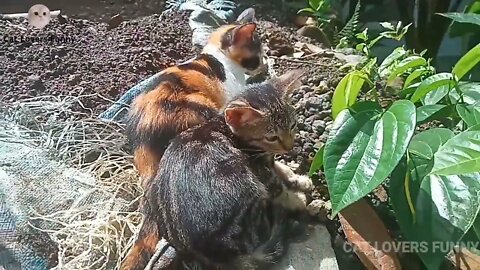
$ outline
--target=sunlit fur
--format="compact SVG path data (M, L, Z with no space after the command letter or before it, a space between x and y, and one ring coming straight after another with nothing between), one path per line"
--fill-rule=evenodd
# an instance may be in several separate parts
M247 91L242 99L230 103L226 110L226 115L238 113L236 117L241 117L242 112L249 114L250 116L247 123L237 124L229 122L232 131L238 136L243 138L251 147L261 149L267 152L279 154L285 153L289 151L293 148L296 131L296 120L294 108L286 103L286 101L280 94L279 98L273 97L281 90L276 89L270 84L260 84L251 88Z
M292 107L286 103L287 88L278 88L274 85L285 86L274 81L251 86L243 93L228 104L225 114L218 114L205 122L182 132L174 138L167 148L160 162L157 174L146 183L145 203L139 208L145 218L139 237L126 261L130 267L137 263L133 269L143 269L145 263L153 254L150 248L161 235L180 252L192 255L206 265L206 269L267 269L280 259L287 249L288 233L291 229L292 222L286 218L284 209L273 200L282 194L283 181L275 172L273 154L288 147L262 142L266 135L279 130L290 132L295 119ZM251 134L258 138L258 142L253 142ZM254 110L261 114L250 114ZM292 79L290 75L282 80Z
M250 69L241 65L245 62L243 56L250 58L256 56L261 59L261 44L255 31L255 24L248 23L244 24L235 24L222 27L213 33L208 44L200 55L194 59L162 71L161 80L155 88L137 97L134 101L129 114L127 125L129 136L134 148L134 162L142 178L146 179L154 175L161 157L170 140L178 133L188 128L203 122L222 110L230 99L244 91L245 87L245 73Z
M181 132L187 129L217 116L225 107L228 101L245 90L245 73L253 70L250 63L242 58L240 51L247 57L257 55L261 60L262 50L258 37L252 24L253 16L248 15L243 17L242 21L234 24L222 27L213 33L208 44L199 56L191 60L176 66L165 69L161 74L161 80L155 88L141 95L134 100L127 121L127 128L128 136L134 149L134 163L143 181L144 190L149 190L149 182L156 174L163 154L171 139ZM144 228L140 234L138 240L122 264L121 270L140 269L144 268L160 237L157 226L146 221ZM151 207L143 199L140 206L144 209ZM227 34L229 38L221 38ZM248 53L249 48L253 53ZM246 66L241 65L246 62Z

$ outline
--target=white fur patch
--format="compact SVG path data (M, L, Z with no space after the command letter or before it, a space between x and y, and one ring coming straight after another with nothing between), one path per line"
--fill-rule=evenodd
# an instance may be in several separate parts
M227 102L231 100L236 96L244 91L246 87L246 69L245 69L228 57L217 47L209 44L210 45L205 46L202 52L211 55L223 64L225 71L226 76L226 80L223 84L225 91Z

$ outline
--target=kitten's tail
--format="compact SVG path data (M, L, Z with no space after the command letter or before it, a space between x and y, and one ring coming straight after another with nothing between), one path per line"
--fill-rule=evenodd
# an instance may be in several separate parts
M137 239L134 245L121 265L120 270L141 270L145 269L156 250L156 246L160 239L157 224L149 219L147 216L141 228Z
M288 248L289 230L293 227L295 222L286 220L286 214L284 210L275 210L275 221L271 231L270 238L256 249L253 253L239 257L234 263L234 269L268 269L278 262L286 253Z

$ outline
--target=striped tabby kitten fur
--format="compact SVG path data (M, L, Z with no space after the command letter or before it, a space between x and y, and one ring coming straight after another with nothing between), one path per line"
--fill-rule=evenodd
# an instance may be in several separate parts
M209 269L267 269L279 260L287 248L288 232L294 223L286 217L286 208L291 208L291 201L278 201L290 197L282 195L289 192L285 186L307 189L311 188L311 183L286 183L284 168L275 166L273 155L277 153L284 153L292 149L296 128L295 112L285 99L291 91L297 87L303 71L292 71L276 79L260 84L250 86L241 94L228 103L222 116L215 108L210 108L211 117L208 121L184 131L174 138L164 153L159 165L157 174L146 182L145 200L140 209L145 218L137 241L122 265L122 269L143 269L155 251L155 246L162 236L180 252L192 255ZM294 182L300 178L292 177Z

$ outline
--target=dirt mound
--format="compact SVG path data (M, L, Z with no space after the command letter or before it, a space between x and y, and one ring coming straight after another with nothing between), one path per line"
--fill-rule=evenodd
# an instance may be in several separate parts
M108 99L116 99L129 88L145 78L169 66L192 57L191 44L191 31L188 25L188 14L182 13L163 16L154 15L126 22L114 29L108 31L107 24L101 24L79 19L55 20L42 30L29 29L26 20L0 21L1 36L5 42L0 42L0 100L5 101L41 95L61 95L98 94ZM110 102L97 95L85 100L84 105L97 113L105 110Z

